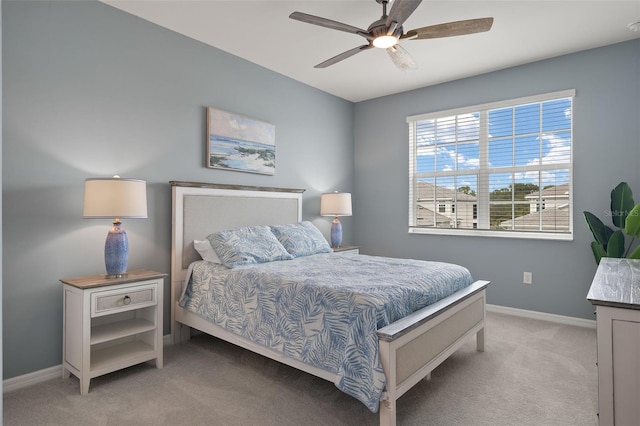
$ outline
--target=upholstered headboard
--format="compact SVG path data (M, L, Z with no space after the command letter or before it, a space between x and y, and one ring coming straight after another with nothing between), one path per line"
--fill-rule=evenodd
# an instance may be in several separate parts
M254 225L273 225L300 222L302 213L302 197L303 189L274 188L190 182L171 181L172 191L172 261L171 269L172 307L179 296L188 266L191 262L200 258L193 245L194 240L203 240L212 232Z

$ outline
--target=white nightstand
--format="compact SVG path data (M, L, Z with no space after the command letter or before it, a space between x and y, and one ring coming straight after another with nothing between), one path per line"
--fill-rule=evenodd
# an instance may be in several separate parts
M359 246L348 246L344 245L346 246L334 247L331 249L336 253L346 255L359 254Z
M80 379L80 391L83 396L89 392L90 379L146 361L154 360L157 368L163 368L163 332L162 321L164 278L167 274L146 270L136 270L128 273L126 277L112 279L99 275L60 279L63 285L63 378L68 378L72 374Z

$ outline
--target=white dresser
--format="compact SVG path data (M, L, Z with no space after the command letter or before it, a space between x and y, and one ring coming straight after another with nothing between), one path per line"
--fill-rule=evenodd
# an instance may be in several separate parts
M615 425L619 426L640 425L640 260L609 258L602 258L589 291L587 298L596 307L597 327L598 381L598 412L600 426Z

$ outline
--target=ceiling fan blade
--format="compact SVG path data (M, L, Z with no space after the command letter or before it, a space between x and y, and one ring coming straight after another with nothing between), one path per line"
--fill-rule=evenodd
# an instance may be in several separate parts
M339 22L325 18L300 12L294 12L289 15L289 18L303 22L316 25L323 27L360 35L368 39L372 38L371 37L366 30L353 26Z
M422 2L422 0L395 0L388 15L386 22L386 26L388 27L395 22L397 27L401 26Z
M411 38L412 40L423 39L428 39L448 37L478 33L487 31L491 29L493 22L493 17L488 17L486 18L482 18L458 21L434 25L410 30L401 37L402 39Z
M398 44L393 46L386 49L391 59L398 68L403 71L409 71L417 69L418 67L411 55L404 48Z
M372 45L368 44L351 49L333 57L315 66L314 68L325 68L336 63L348 58L362 51L367 50L373 47Z

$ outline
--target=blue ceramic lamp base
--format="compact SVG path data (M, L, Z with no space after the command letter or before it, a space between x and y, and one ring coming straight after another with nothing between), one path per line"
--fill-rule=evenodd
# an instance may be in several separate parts
M342 226L337 216L335 216L332 222L331 231L331 245L333 248L337 248L341 246L342 242Z
M107 236L105 244L105 263L107 275L107 278L120 278L126 276L128 260L128 240L126 232L119 221L115 221Z

